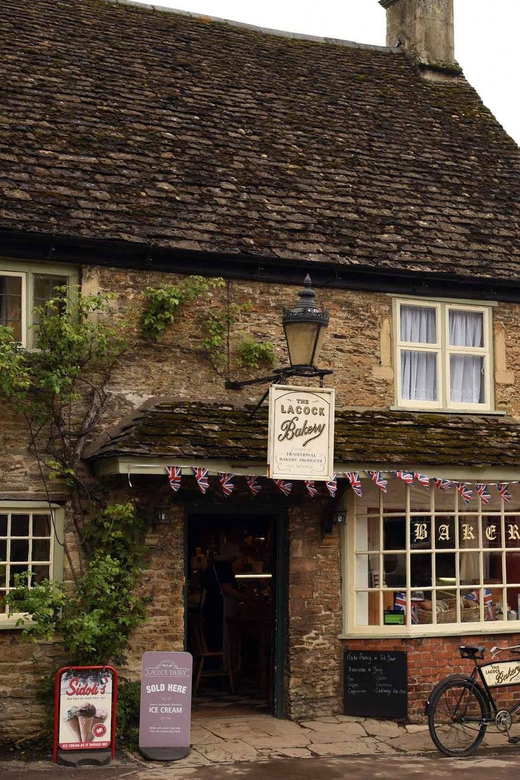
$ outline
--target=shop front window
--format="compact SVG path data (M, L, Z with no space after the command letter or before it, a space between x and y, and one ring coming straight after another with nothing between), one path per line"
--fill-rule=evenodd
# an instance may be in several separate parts
M349 599L347 604L348 632L366 631L370 628L387 634L395 625L407 626L412 633L445 629L453 631L461 623L480 623L497 630L508 621L517 621L520 598L520 485L511 486L512 501L504 504L495 485L488 487L492 499L485 505L475 492L467 505L454 486L447 490L439 490L431 483L430 491L419 485L407 485L399 479L390 479L386 495L369 482L363 484L363 496L355 500L347 532L347 552L350 563L347 573Z

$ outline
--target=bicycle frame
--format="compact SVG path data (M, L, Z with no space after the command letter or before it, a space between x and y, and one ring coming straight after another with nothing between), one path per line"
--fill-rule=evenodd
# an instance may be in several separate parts
M520 657L501 660L497 660L482 664L478 664L476 658L474 659L475 665L472 675L476 677L477 670L483 689L491 707L494 716L499 710L491 689L509 686L511 687L520 685ZM520 708L520 701L510 708L500 708L508 712L512 717Z

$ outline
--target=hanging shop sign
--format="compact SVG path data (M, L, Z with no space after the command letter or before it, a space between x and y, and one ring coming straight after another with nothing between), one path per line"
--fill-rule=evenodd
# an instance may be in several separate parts
M117 695L117 671L112 667L103 666L85 667L64 667L56 673L55 695L54 762L71 765L92 764L108 764L115 754L115 731Z
M335 389L297 387L274 385L270 388L269 401L268 455L268 472L271 479L290 479L324 481L333 480L334 407Z
M150 651L143 654L142 665L139 745L140 751L144 757L153 760L171 761L181 759L188 755L190 742L192 671L192 655L186 652L162 652Z

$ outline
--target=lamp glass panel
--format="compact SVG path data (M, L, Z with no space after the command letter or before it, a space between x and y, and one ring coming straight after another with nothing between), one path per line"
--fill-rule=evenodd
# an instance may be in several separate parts
M324 335L324 328L322 324L317 322L308 323L300 322L286 323L285 332L291 365L314 365L318 357Z

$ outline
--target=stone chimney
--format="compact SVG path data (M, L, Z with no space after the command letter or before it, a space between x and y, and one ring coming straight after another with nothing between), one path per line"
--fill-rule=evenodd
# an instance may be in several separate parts
M445 78L460 74L461 70L454 58L454 17L453 0L380 0L380 4L387 10L387 45L393 47L400 45L414 58L424 75L431 78Z

